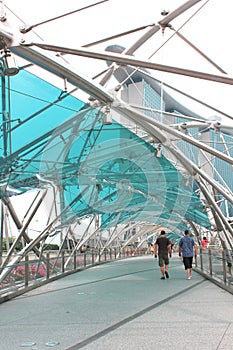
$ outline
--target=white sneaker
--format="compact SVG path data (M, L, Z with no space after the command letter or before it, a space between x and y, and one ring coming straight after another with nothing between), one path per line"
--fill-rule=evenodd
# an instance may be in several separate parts
M189 280L193 277L191 276L187 277L187 279Z

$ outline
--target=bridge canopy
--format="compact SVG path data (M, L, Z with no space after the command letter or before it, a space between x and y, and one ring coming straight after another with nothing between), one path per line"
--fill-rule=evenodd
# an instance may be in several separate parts
M130 221L150 222L166 226L171 230L175 227L179 230L185 229L188 221L192 221L204 227L209 228L210 224L194 185L187 183L186 179L164 155L158 155L158 149L116 121L106 124L106 113L91 107L83 102L33 74L22 69L18 74L11 78L10 83L7 87L11 110L11 119L6 119L1 131L2 146L1 151L1 196L5 197L22 193L29 190L47 187L49 182L55 186L62 185L64 204L62 219L63 225L82 217L101 214L101 227L105 228ZM1 99L1 109L7 108Z

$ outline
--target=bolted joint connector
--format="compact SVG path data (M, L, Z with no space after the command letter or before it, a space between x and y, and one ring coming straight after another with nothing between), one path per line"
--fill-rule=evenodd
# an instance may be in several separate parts
M5 22L6 20L7 19L5 14L0 14L0 20L1 22Z
M20 26L19 29L22 34L25 34L29 32L32 28L32 26L28 26L24 25L25 26Z

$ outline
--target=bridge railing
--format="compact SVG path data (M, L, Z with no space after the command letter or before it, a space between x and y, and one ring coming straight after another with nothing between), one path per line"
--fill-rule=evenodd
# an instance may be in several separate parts
M146 253L145 249L135 251L127 249L104 249L106 250L93 249L82 253L76 252L71 256L68 252L64 251L59 255L53 251L47 253L44 259L39 259L33 254L29 254L16 265L9 263L5 268L0 271L2 273L7 270L6 277L1 281L0 296L0 303L1 303L42 285L75 272L106 262L142 255ZM225 289L233 293L232 258L232 251L219 249L210 248L205 250L200 248L195 264L195 269L204 276Z
M195 267L196 271L200 273L206 277L225 289L233 293L233 285L232 264L233 252L230 250L213 248L211 247L206 249L200 248L198 256L195 262Z
M3 268L0 268L0 273L5 276L0 282L0 303L4 302L35 288L69 274L77 272L83 269L107 262L145 254L145 249L132 250L126 249L117 248L113 249L106 249L102 250L98 249L88 250L84 252L74 252L71 256L68 252L64 251L59 255L53 251L47 252L43 259L39 259L34 254L30 253L16 265L10 263Z

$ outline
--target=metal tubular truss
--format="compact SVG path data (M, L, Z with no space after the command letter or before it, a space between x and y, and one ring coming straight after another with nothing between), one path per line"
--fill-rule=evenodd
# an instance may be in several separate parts
M2 151L0 160L1 178L0 186L1 204L0 271L0 282L6 293L21 287L21 281L26 285L72 270L76 271L82 259L82 266L103 261L107 256L117 258L124 254L147 253L151 242L155 240L161 229L168 231L174 244L179 239L185 226L189 228L200 245L202 236L208 235L213 247L229 251L233 250L233 186L231 173L233 165L233 148L232 117L213 106L213 110L228 120L225 121L207 119L178 102L162 89L171 86L153 76L159 71L227 85L233 85L233 78L178 31L174 31L171 22L204 1L200 0L189 0L156 23L140 28L146 31L140 37L125 48L113 45L104 52L88 51L89 44L77 49L38 41L38 37L29 40L27 34L33 26L21 32L25 37L18 40L19 34L15 24L8 23L8 10L0 25L0 48L4 53L1 59L2 123L1 129ZM132 57L141 47L155 35L169 29L223 74L217 75L153 62ZM33 76L27 69L14 70L16 77L12 78L6 58L6 51L35 68L48 72L65 83L65 88L55 90L59 97L46 95L47 100L36 96L40 101L33 111L28 96L24 95L25 101L24 119L15 118L15 107L11 110L12 101L20 93L12 88L13 80L25 73L27 80ZM107 62L108 68L93 78L80 73L63 59L67 55ZM20 130L26 130L27 125L38 128L37 120L45 116L51 127L43 129L32 138L28 133L25 143L20 140ZM153 99L159 99L161 109L147 102L146 90L153 91ZM75 96L77 92L86 93L83 100ZM162 176L168 187L162 191ZM106 38L92 44L106 42ZM156 159L158 168L152 168ZM203 106L211 108L204 100ZM193 98L184 91L184 96ZM143 173L144 169L148 170L148 175ZM148 187L143 186L148 179ZM195 98L195 102L203 103ZM189 197L188 203L183 202Z

